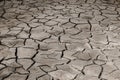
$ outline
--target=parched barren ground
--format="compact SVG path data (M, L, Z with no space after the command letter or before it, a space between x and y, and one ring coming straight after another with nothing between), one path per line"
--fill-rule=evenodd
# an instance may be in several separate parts
M30 0L16 1L10 0L12 1L0 2L0 80L120 80L120 5L117 1L111 0L110 1L106 0L66 0L47 0L41 1L43 0Z

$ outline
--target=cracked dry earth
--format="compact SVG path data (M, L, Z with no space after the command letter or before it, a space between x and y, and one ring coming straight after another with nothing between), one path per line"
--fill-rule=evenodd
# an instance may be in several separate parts
M113 0L109 1L101 0L80 0L74 1L76 0L48 0L44 1L38 0L28 0L18 1L14 0L8 1L3 2L0 2L0 60L0 80L120 80L120 6L119 2Z

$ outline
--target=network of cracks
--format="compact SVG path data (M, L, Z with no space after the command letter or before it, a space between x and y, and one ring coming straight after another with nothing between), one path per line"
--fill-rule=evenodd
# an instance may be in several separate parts
M120 8L119 1L115 0L4 0L0 2L0 80L120 80Z

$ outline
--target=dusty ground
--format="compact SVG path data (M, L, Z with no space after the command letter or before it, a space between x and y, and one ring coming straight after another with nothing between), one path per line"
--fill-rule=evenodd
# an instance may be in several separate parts
M118 2L111 0L112 1L104 0L75 0L71 1L67 0L48 0L44 1L40 0L30 0L16 1L12 1L0 2L0 60L0 80L120 80L120 5Z

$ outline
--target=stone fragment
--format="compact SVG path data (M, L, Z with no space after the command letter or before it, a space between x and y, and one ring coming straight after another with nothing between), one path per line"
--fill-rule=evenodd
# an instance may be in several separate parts
M105 78L106 77L114 71L118 70L117 69L112 61L107 61L106 65L103 65L103 72L101 77Z
M12 73L13 73L14 69L15 68L7 67L3 69L0 71L1 75L0 73L0 79L2 79ZM9 78L8 77L8 79L9 79Z
M113 61L115 66L118 66L116 67L120 69L120 60L118 59L119 60L115 60Z
M94 3L96 1L94 0L88 0L87 3Z
M49 20L45 18L41 18L40 20L39 18L39 22L40 22L44 23L48 21Z
M102 25L96 24L92 24L92 28L91 31L100 31L105 30L105 27L100 26Z
M24 22L28 22L33 19L32 15L26 14L22 15L19 15L17 18L22 21Z
M28 38L29 37L29 33L25 32L27 31L23 31L21 32L16 36L19 38Z
M106 78L110 80L119 80L120 78L120 71L119 70L115 70L117 71L114 71L105 77Z
M29 68L33 63L34 62L30 59L18 59L17 62L22 65L25 70L29 69ZM26 65L26 63L27 63L27 64Z
M63 52L54 51L56 52L51 53L53 54L48 54L48 58L61 59L62 53Z
M71 21L72 23L81 24L79 23L83 24L87 24L88 23L87 20L78 18L72 18Z
M40 19L44 18L46 18L44 17L48 15L44 14L38 13L38 16L35 18L42 18Z
M62 70L70 73L74 75L76 75L80 73L80 71L79 71L73 67L68 64L64 64L66 65L61 65L59 66L58 64L57 68L60 70Z
M66 7L62 5L58 5L52 8L57 9L62 9Z
M50 75L47 75L43 76L37 79L40 80L47 80L51 79L51 76Z
M75 53L75 55L72 55L78 59L83 60L90 60L91 58L90 54L88 53L86 53L78 51L78 52Z
M104 54L100 54L97 59L100 60L107 61L107 56Z
M65 32L66 34L75 35L79 33L81 31L75 28L69 28L71 29L66 29Z
M41 31L37 32L31 32L31 38L36 39L42 41L45 39L49 38L50 36L50 34L45 32L39 32ZM38 36L38 34L39 34L39 35Z
M72 38L81 40L86 39L91 37L90 32L87 32L83 31L85 32L81 32L78 34L69 36Z
M44 17L49 20L48 21L52 19L56 18L56 16L48 16ZM53 19L52 21L54 21Z
M4 60L2 63L9 67L15 68L20 67L22 66L14 61L16 61L16 59L10 59L8 60Z
M42 65L47 65L51 67L55 67L55 65L60 64L62 64L68 62L68 60L66 59L62 59L56 60L58 59L54 59L50 58L52 59L45 57L42 58L42 55L37 54L39 55L37 56L33 59L37 62L35 63L38 63Z
M54 10L50 9L46 9L45 11L44 9L44 14L50 15L50 16L54 14ZM47 6L47 8L48 8L48 7Z
M112 60L113 59L118 58L118 56L120 56L119 52L120 53L119 49L106 49L103 51L105 55L107 55L108 58Z
M65 50L64 52L64 56L62 57L67 58L71 60L75 59L77 57L72 56L77 52L74 50Z
M40 69L44 70L46 72L51 72L56 70L55 66L54 68L50 66L46 65L40 65L40 67L39 65Z
M79 43L78 42L74 43L66 44L68 50L75 50L76 52L79 51L83 51L85 49L84 44L85 43Z
M74 80L98 80L100 79L96 76L95 76L83 75L85 76L81 75L79 76Z
M38 48L38 42L37 44L34 40L30 39L27 39L25 42L25 46L23 47L26 47L36 49Z
M29 26L34 28L35 27L41 26L41 24L39 23L32 23L34 22L30 23L29 22Z
M33 49L29 48L25 48L19 47L21 48L18 48L17 54L18 58L30 58L35 55L33 54L36 54L36 51Z
M64 34L66 35L62 35L60 38L60 41L64 43L79 43L84 42L82 43L86 42L87 44L88 40L86 39L82 40L76 39L69 37L72 35L68 34Z
M1 41L1 42L6 45L10 47L18 47L23 46L24 40L20 39L18 39L12 38L14 39L10 38L6 38Z
M114 43L120 44L119 42L120 38L120 37L117 33L111 32L109 32L107 33L109 41L113 42ZM118 28L118 30L119 30L119 29ZM117 31L116 30L116 32L117 32Z
M23 68L19 67L21 68L16 68L16 71L14 72L17 72L21 74L27 74L25 75L29 74L29 72Z
M82 53L85 54L83 53L88 53L92 60L93 59L94 60L95 59L100 55L102 55L101 51L98 49L92 49L94 50L90 49L91 50L87 49ZM102 59L103 59L103 58L102 57Z
M81 31L90 31L90 25L88 24L79 24L75 26L77 27L75 28L77 28Z
M102 69L100 66L96 65L88 65L90 66L86 66L84 70L84 72L86 75L95 76L99 76Z
M28 80L33 80L39 77L40 76L42 76L46 74L44 71L43 71L38 67L34 65L35 66L32 66L29 70L31 74L29 75Z
M16 26L19 28L24 28L25 31L26 29L26 31L30 29L28 25L25 23L20 23Z
M52 21L48 21L44 24L48 26L53 26L58 24L58 22L56 21L50 20Z
M93 38L92 36L91 41L95 42L96 43L103 44L107 44L108 43L107 38L108 37L104 34L93 34Z
M8 34L16 36L14 35L16 35L20 33L22 31L18 30L12 30L8 32Z
M99 60L94 60L94 63L98 65L102 65L106 64L106 61L102 60L97 59Z
M68 22L61 25L61 27L65 29L73 28L75 25L75 24Z
M60 16L61 17L57 18L54 19L52 20L62 23L60 24L65 23L69 22L69 18L66 18L60 15Z
M60 70L58 70L56 71L48 73L56 79L64 80L68 80L73 79L76 75L70 73L66 71Z
M85 12L85 10L80 8L76 8L73 10L77 13Z
M5 17L7 19L13 19L17 16L16 15L15 13L6 13L2 16Z
M49 48L56 51L60 51L65 50L65 44L63 43L50 43L48 44L48 48Z
M0 60L4 58L6 59L10 58L14 58L15 56L15 48L11 48L9 49L5 47L2 48L2 46L0 46L0 53L1 57L0 55ZM3 50L3 48L4 48L4 49Z
M63 31L63 29L62 28L58 26L54 26L52 30L47 30L47 32L51 34L56 36L61 34Z
M114 15L118 13L116 11L108 10L102 10L102 13L105 14L114 14Z
M35 13L39 10L37 8L31 8L28 10Z
M4 80L25 80L27 77L27 75L22 75L15 73L11 75L7 78Z
M91 47L94 49L103 49L101 50L105 49L106 45L104 44L100 44L92 42L90 42Z
M81 70L87 65L93 64L91 63L93 62L89 61L77 60L73 60L75 61L72 61L68 64L74 68L79 69L77 70Z

